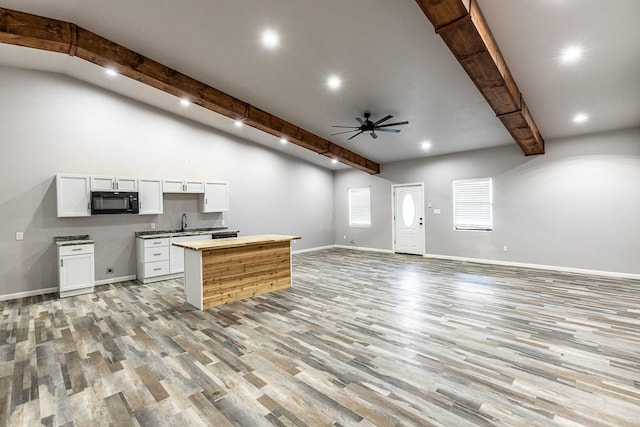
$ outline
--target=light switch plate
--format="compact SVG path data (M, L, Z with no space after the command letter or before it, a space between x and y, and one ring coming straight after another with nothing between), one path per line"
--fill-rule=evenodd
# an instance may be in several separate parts
M441 210L439 209L434 209L433 211L434 215L439 215L441 214Z
M17 241L21 241L24 239L24 235L23 232L16 232L16 235L15 236Z

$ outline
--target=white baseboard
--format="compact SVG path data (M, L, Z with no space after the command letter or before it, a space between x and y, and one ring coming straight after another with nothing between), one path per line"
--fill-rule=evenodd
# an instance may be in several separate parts
M10 294L0 295L0 301L4 301L18 299L23 298L54 293L58 293L58 286L54 287L46 288L36 290L20 292ZM95 281L94 285L96 286L127 281L136 279L136 275L130 275L126 276L100 280Z
M547 265L517 262L494 260L475 258L453 256L434 254L425 254L424 257L429 258L460 261L505 266L506 266L563 272L593 275L615 278L622 278L640 280L640 274L616 272L567 267Z
M4 301L34 296L49 294L58 292L58 287L50 287L52 288L47 288L35 290L20 292L10 294L0 295L0 301Z
M109 284L122 282L126 281L135 280L137 276L135 275L127 275L129 276L125 276L113 278L98 280L95 281L95 286L97 286Z
M350 245L334 245L333 248L347 249L363 251L376 252L382 253L393 254L394 252L393 250L385 249L374 248L362 247Z
M309 252L313 252L323 250L330 249L334 248L334 245L330 245L328 246L324 246L311 248L298 250L292 251L292 254L299 254Z

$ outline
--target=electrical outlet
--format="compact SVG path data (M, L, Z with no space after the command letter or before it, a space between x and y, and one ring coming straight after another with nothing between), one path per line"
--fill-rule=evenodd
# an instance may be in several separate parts
M22 241L24 238L24 233L22 232L16 232L15 237L17 241Z
M150 230L154 230L156 229L156 225L155 223L151 223L150 228L152 229Z
M439 209L434 209L433 212L434 215L439 215L441 214L441 210Z
M347 239L347 235L344 235L343 238L345 241Z
M113 268L107 268L106 270L106 274L113 274L114 271Z
M508 248L507 245L504 245L503 248L503 252L508 252Z

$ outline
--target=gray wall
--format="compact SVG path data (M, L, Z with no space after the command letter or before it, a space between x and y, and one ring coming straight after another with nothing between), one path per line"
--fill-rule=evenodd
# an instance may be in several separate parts
M219 225L223 217L228 227L239 229L242 235L269 233L301 235L293 250L333 245L333 172L251 143L61 75L0 67L0 295L57 286L56 253L52 238L58 235L89 234L95 239L96 280L135 275L134 231L149 230L152 222L160 229L178 228L181 212L187 213L190 227ZM230 190L230 211L223 214L200 214L198 195L165 195L164 215L133 215L97 216L85 218L57 218L54 174L58 172L88 174L216 179L228 181ZM24 241L15 241L16 231L24 231ZM114 267L114 274L106 275L106 267Z
M547 142L545 156L524 157L516 145L436 157L383 164L380 176L370 176L354 170L336 172L335 177L335 241L342 245L344 235L353 236L359 246L392 250L391 184L425 182L426 253L432 254L636 274L640 273L640 129L636 128ZM494 232L454 231L452 223L452 179L492 177L494 181ZM372 229L348 228L347 188L371 186L372 200ZM434 208L441 208L441 215L433 215ZM508 252L503 252L503 245L508 245ZM426 208L431 201L433 209Z

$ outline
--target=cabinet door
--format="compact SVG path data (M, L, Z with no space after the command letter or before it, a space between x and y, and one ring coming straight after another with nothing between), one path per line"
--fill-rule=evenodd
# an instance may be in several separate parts
M224 212L229 210L228 191L228 186L226 182L205 182L205 189L202 212L206 213L209 212Z
M163 182L162 187L162 191L165 193L180 193L184 192L184 189L183 180L176 180L164 179Z
M94 253L85 254L70 256L65 256L60 258L60 284L60 292L90 287L94 286Z
M179 243L195 241L210 240L212 237L212 235L209 234L205 235L196 235L186 236L172 237L170 241L171 242L170 257L170 273L180 273L184 272L184 248L175 246L173 246L173 243Z
M190 193L200 193L200 194L204 193L204 183L203 181L191 180L185 180L184 183L185 192Z
M158 178L140 178L138 181L139 203L139 214L163 214L163 203L162 180Z
M133 177L116 177L115 180L115 191L121 191L134 192L138 191L137 183L137 179Z
M89 176L83 175L59 174L56 177L57 205L57 217L73 217L90 216L90 181Z
M91 176L91 191L115 191L115 181L113 177L109 176Z

